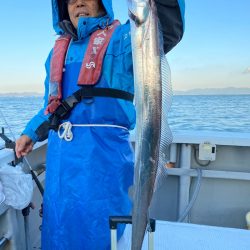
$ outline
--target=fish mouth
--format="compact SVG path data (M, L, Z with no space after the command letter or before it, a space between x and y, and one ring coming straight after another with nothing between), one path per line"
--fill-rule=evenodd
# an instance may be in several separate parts
M134 22L137 27L145 23L148 18L150 8L150 4L151 0L149 3L141 2L131 2L130 0L128 8L128 14L130 19Z

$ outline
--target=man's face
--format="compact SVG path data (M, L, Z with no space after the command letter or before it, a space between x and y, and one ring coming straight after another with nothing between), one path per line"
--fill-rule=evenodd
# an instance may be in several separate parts
M68 11L70 19L74 27L77 29L78 23L78 19L81 17L96 17L101 16L105 14L105 11L102 4L101 0L67 0L68 4Z

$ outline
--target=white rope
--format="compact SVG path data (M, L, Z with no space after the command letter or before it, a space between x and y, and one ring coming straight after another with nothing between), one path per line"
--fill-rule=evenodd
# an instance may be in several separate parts
M73 138L73 134L71 130L72 126L73 125L69 122L64 122L66 123L62 123L59 127L58 131L58 135L60 139L65 139L67 141L71 141Z
M60 139L65 139L67 141L72 141L73 138L72 127L105 127L118 128L126 130L128 130L127 128L122 126L109 124L72 124L68 121L63 123L59 126L58 133L58 135Z

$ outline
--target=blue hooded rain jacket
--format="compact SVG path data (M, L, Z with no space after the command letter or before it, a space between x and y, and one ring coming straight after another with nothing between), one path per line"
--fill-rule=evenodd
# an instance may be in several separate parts
M51 250L67 250L71 249L78 250L110 250L110 234L108 220L110 215L129 215L131 210L131 202L128 196L128 188L132 185L133 177L133 153L129 138L129 130L135 127L135 110L132 102L119 99L104 97L95 97L92 103L81 102L73 110L67 120L74 124L96 124L117 125L125 128L89 126L82 127L78 126L72 126L73 140L69 142L59 138L57 132L49 131L46 170L46 186L44 196L42 234L42 249ZM129 22L116 28L105 55L101 77L95 87L101 87L118 89L133 93L134 89L133 84L132 60ZM78 76L91 33L98 29L102 29L107 22L112 23L114 19L111 0L101 0L106 10L106 16L95 18L80 17L75 39L70 43L65 60L65 70L63 74L63 99L79 89L77 82ZM183 33L183 23L184 3L173 0L163 1L157 0L156 4L159 9L159 15L164 34L164 47L166 53L179 42ZM50 62L53 49L46 60L45 98L44 107L28 124L23 133L27 135L35 142L41 139L36 132L38 127L49 117L44 114L44 110L48 103L48 97L50 73ZM68 18L65 8L65 4L52 0L53 21L54 29L58 35L69 32L63 25L59 25L63 20ZM122 234L124 228L118 227L118 239Z

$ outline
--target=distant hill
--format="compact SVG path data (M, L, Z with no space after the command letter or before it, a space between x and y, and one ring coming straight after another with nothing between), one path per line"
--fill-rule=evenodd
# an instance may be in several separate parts
M173 94L176 95L250 95L250 88L238 88L230 87L228 88L214 88L198 89L194 89L183 91L173 91ZM42 93L32 92L21 92L19 93L0 93L0 97L3 96L36 96L36 97L44 95Z
M174 95L250 95L250 88L238 88L230 87L228 88L215 88L197 89L193 89L185 91L173 91L174 93Z
M16 97L21 96L28 96L26 97L30 96L34 96L39 97L37 96L42 96L42 95L41 93L33 92L27 92L13 93L9 92L11 93L0 93L0 97L9 96L18 96Z

